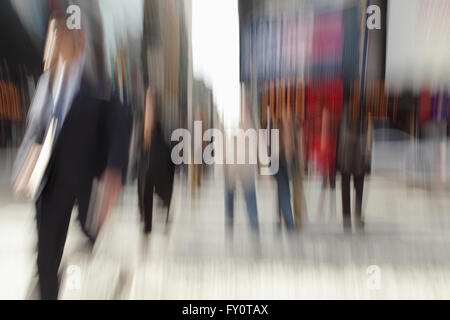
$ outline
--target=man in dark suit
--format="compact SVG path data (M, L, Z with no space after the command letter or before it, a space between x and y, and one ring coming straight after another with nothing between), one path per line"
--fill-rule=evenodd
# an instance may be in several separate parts
M67 29L64 19L55 18L54 49L55 53L47 56L46 64L49 71L49 105L58 120L58 125L50 159L36 199L36 212L38 239L38 255L37 262L41 299L57 299L59 288L58 271L61 262L73 205L78 202L82 227L85 223L93 178L101 177L104 187L100 213L100 225L111 208L116 205L122 184L122 174L127 164L130 133L130 126L123 117L125 113L124 108L116 96L106 99L100 97L83 82L83 71L77 76L76 70L83 70L85 55L85 34L79 30L74 31ZM90 239L95 239L96 233Z

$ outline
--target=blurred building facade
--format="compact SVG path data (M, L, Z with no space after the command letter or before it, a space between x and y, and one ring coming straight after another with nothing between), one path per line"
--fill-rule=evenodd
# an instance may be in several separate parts
M41 16L47 12L44 1L35 1L27 8L28 1L18 3L8 0L0 2L0 148L16 148L19 144L23 135L25 121L31 98L34 92L35 84L42 70L43 41L45 29L39 28L35 24L42 26ZM25 25L23 21L30 22Z
M257 125L263 127L272 126L274 121L280 119L282 112L288 108L295 114L298 123L303 125L307 152L320 130L321 116L323 107L330 107L338 114L342 114L344 100L349 106L350 112L356 116L377 118L386 122L393 119L394 108L388 109L388 100L392 99L384 88L386 37L386 17L387 1L382 0L362 1L347 0L337 1L319 1L297 0L272 1L256 0L249 1L241 0L239 4L240 44L240 79L243 86L249 93L252 101L252 112ZM380 7L381 28L370 30L366 27L367 9L371 4Z
M372 81L384 81L386 34L386 1L381 0L365 1L321 1L291 0L273 2L253 0L254 1L239 1L240 41L241 52L240 79L251 91L259 119L265 119L266 110L261 108L270 105L272 117L277 116L277 103L284 98L284 106L288 104L295 105L306 99L304 93L306 88L317 79L340 79L348 87L351 82ZM381 29L370 30L366 29L366 10L369 5L377 5L381 10ZM263 92L265 86L274 91L275 98L269 95L263 103Z

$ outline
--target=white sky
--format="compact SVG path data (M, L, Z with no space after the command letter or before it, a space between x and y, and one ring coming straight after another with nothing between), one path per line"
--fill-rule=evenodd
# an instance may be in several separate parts
M203 78L208 85L212 87L216 103L220 114L224 116L225 123L229 125L237 123L239 116L240 95L239 72L239 30L238 7L237 0L193 0L192 5L192 34L193 68L194 76L198 78Z

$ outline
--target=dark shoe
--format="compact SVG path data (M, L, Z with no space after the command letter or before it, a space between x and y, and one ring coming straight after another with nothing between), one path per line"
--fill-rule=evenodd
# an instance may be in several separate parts
M145 235L149 235L151 233L152 227L151 225L145 225L144 228L144 233Z
M350 218L344 218L343 223L344 232L346 233L350 233L352 231L352 227L351 220Z

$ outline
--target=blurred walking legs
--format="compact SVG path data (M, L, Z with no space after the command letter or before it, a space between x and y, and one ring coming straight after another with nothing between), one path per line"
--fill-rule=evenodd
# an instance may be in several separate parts
M351 212L350 189L350 182L351 174L342 174L342 195L343 217L343 223L345 232L351 231ZM362 204L364 181L364 175L359 176L353 176L354 185L356 197L355 202L355 212L356 226L359 230L363 228L362 209Z
M319 200L318 216L320 217L319 219L324 216L324 208L327 194L329 194L329 206L328 217L332 220L336 219L336 188L335 183L336 185L335 178L336 180L335 174L331 173L326 173L323 177L321 190Z
M278 196L278 205L286 227L290 231L294 231L294 222L292 212L290 192L289 179L286 167L284 166L280 166L279 171L276 176Z
M73 205L76 200L72 192L65 192L61 185L57 185L53 178L48 184L36 204L36 214L38 237L38 250L37 265L39 277L39 283L41 299L46 300L55 300L58 298L59 284L58 273L63 253Z
M153 200L155 191L159 195L162 200L164 205L167 209L166 223L168 222L173 188L174 172L167 176L165 183L155 184L157 183L154 177L154 173L152 170L148 170L146 174L142 174L139 176L138 183L139 205L141 221L144 225L144 233L149 234L152 230L153 208Z
M138 187L140 188L139 193L140 214L141 220L144 225L144 233L149 234L152 229L152 223L153 205L154 183L151 175L148 174L139 178L145 180L138 182Z
M293 168L293 191L294 221L295 227L299 232L301 228L303 220L306 218L305 214L301 212L306 208L305 204L305 200L303 194L303 186L302 175L300 169L295 166Z
M91 181L82 191L78 198L78 219L82 230L85 235L88 239L91 246L95 244L96 236L92 232L87 225L89 207L91 198L91 192L93 183Z
M257 211L257 203L256 198L255 185L253 180L249 180L242 183L244 190L244 194L246 203L247 211L251 229L255 232L258 232L259 228L258 216ZM233 228L234 218L234 199L236 186L229 181L228 178L225 178L225 204L226 224L227 232L232 232Z

